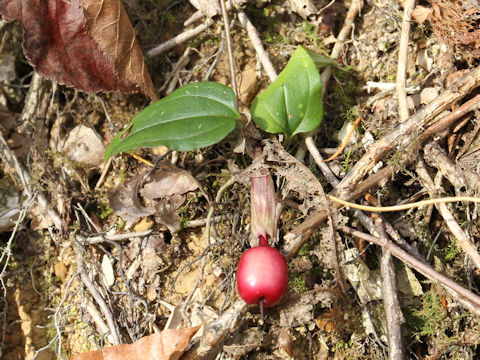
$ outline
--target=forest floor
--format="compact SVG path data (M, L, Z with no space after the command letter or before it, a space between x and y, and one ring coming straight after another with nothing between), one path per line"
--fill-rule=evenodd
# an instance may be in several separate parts
M409 0L247 1L243 10L230 10L230 33L241 112L246 113L254 97L271 83L263 62L271 62L278 75L298 45L338 61L338 67L324 69L324 120L314 133L296 135L283 147L275 135L264 133L264 154L282 204L278 222L279 248L288 257L289 288L280 305L266 309L263 319L257 306L243 306L236 289L235 268L242 253L250 247L250 184L244 171L253 162L243 148L249 129L238 129L218 144L189 152L170 152L165 147L143 148L119 154L106 164L103 160L106 145L150 102L141 94L85 93L36 77L21 50L21 29L16 23L2 24L0 109L0 242L1 251L0 358L7 360L65 358L113 344L112 324L122 344L165 329L204 325L196 334L184 359L385 359L392 350L409 359L473 359L479 357L480 311L479 211L477 203L469 201L431 204L406 210L381 213L356 211L327 201L328 194L361 204L388 206L447 196L478 197L480 186L480 115L478 109L480 18L471 1L417 1L415 20L404 21L404 8L415 2ZM161 53L144 59L161 98L187 83L210 80L230 86L230 66L222 16L217 14L203 32ZM184 23L197 11L188 1L124 0L124 4L144 53L185 31ZM194 189L155 204L155 214L142 214L147 174L160 156L161 160L147 182L160 182L165 174L180 177ZM240 11L249 18L259 35L268 58L262 60L239 16ZM40 193L48 202L45 208L60 215L61 229L56 231L37 208ZM333 161L321 162L336 152L352 123L360 121L345 149ZM32 128L17 123L31 107L35 100ZM31 197L27 195L20 175L29 173ZM41 90L36 100L27 97L35 83ZM318 13L306 14L302 4L314 5ZM8 218L11 209L25 209ZM188 28L204 23L203 16ZM12 166L12 152L20 165ZM429 14L423 24L419 19L422 14Z

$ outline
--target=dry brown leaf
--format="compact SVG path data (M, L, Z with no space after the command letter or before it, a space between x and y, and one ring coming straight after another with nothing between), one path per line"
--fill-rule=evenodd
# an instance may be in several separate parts
M412 11L411 16L417 23L422 24L431 18L433 11L431 8L429 8L422 6L416 6L414 10Z
M188 172L167 163L165 163L158 166L158 168L148 176L143 187L140 191L140 194L145 198L151 200L167 197L178 194L183 194L195 190L201 186L196 179Z
M200 189L205 197L208 199L197 180L188 172L172 165L168 163L162 163L157 166L158 167L145 178L146 173L141 174L134 177L123 184L111 194L109 196L110 206L114 211L118 215L128 222L134 222L143 217L155 214L155 219L157 223L167 226L171 232L179 231L181 223L178 214L178 210L185 200L185 193Z
M142 92L152 100L156 100L158 96L146 69L140 47L136 41L133 28L120 0L0 0L0 12L7 21L18 20L24 31L24 52L26 57L38 73L50 79L86 92L97 91L105 91Z
M185 350L192 337L197 331L199 327L195 327L180 329L170 329L162 331L161 333L148 336L142 338L132 344L123 344L111 347L104 348L103 350L93 351L74 356L71 360L178 360Z
M88 30L93 39L97 42L100 49L113 64L114 68L118 74L129 82L139 87L143 93L152 100L157 100L158 96L147 69L145 65L143 55L140 47L136 40L135 33L127 14L120 0L80 0L86 19Z

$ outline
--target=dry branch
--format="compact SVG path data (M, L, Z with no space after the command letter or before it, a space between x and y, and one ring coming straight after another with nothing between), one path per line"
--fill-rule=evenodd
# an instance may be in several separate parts
M406 121L399 124L369 147L368 151L362 157L340 183L334 191L341 199L348 195L359 181L382 159L392 151L397 151L402 153L402 162L407 163L413 161L423 138L424 128L430 126L434 121L437 116L468 94L474 89L480 85L480 67L477 67L464 76L453 83L449 88L442 92L439 96L413 115L409 117Z
M397 79L396 84L399 107L400 122L408 119L409 115L407 100L406 85L407 64L408 58L408 46L411 24L411 13L415 6L415 0L404 0L404 11L399 49L397 73Z
M462 305L478 316L480 315L480 297L444 275L435 271L431 266L420 261L397 246L389 240L381 239L348 227L344 226L337 229L346 234L348 234L383 247L390 252L396 257L414 269L418 271L428 278L437 282L449 290L451 295L455 297Z
M405 321L400 307L397 290L397 283L392 254L382 247L380 259L380 273L382 281L382 294L387 328L388 346L389 360L404 360L404 352L402 340L401 324ZM383 218L377 217L375 221L376 227L381 239L384 243L389 241L386 232Z
M238 16L240 22L245 29L257 53L259 59L261 63L264 68L266 73L272 83L277 77L277 74L269 58L268 54L265 50L259 35L256 29L249 19L247 15L243 11L239 11Z
M480 255L477 248L467 236L455 219L445 203L436 204L436 207L445 221L448 227L456 239L459 245L469 257L477 268L480 269ZM435 197L437 191L422 159L417 161L416 171L423 185L427 190L431 197Z
M20 164L17 158L8 145L0 130L0 159L6 163L17 175L24 188L25 191L29 197L33 197L34 195L30 187L30 183L32 179L29 173L22 164ZM50 221L46 221L52 224L58 232L63 229L62 224L62 220L55 210L51 209L48 201L43 194L39 193L36 196L38 206L40 211L38 212L43 216L44 212Z
M146 56L151 57L158 55L164 52L169 50L177 45L187 41L197 36L207 29L213 24L212 20L208 18L205 22L192 29L187 30L171 39L149 50L146 54Z

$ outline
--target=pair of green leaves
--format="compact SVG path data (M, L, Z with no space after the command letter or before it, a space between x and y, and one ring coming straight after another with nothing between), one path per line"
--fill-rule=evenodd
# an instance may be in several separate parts
M189 84L178 89L168 96L150 105L134 117L128 127L117 135L108 146L105 156L105 160L118 153L141 147L151 147L163 145L173 150L187 151L211 145L220 141L232 131L240 115L235 108L235 96L231 88L212 82L201 82ZM321 122L323 118L322 91L321 79L317 68L319 61L323 66L333 64L329 59L317 54L311 54L299 45L285 68L267 89L256 97L251 107L251 115L256 124L265 131L272 133L282 133L288 138L300 133L314 130Z

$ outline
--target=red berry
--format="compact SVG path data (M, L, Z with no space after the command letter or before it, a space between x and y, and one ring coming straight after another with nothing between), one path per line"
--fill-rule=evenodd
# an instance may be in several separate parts
M283 255L277 250L269 246L260 246L249 249L245 252L240 259L237 271L237 285L239 293L243 300L249 304L259 303L261 306L270 307L276 305L282 298L286 291L288 283L288 270L287 263Z

